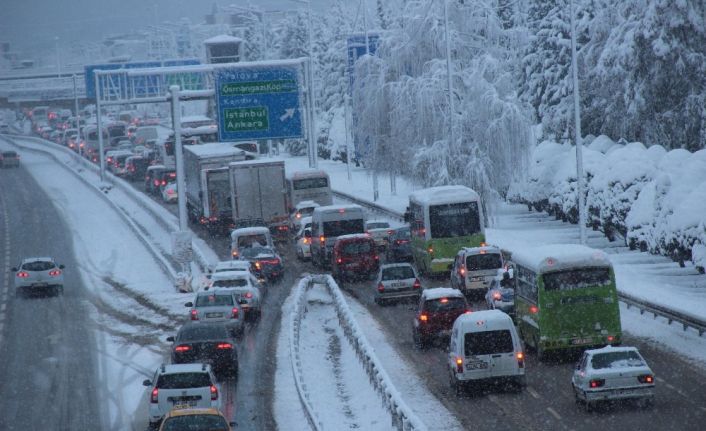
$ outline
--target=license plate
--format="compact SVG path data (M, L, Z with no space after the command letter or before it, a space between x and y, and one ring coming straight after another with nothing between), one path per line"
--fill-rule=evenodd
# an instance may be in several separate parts
M489 363L480 361L478 362L470 362L466 364L466 369L471 370L482 369L486 369L488 368L488 364Z
M218 318L223 317L223 314L221 313L217 313L214 312L210 313L206 313L206 315L204 315L208 318Z
M391 282L390 287L396 288L400 288L405 286L405 284L403 283L392 283Z
M471 277L470 280L472 282L484 281L483 278L484 277Z
M584 344L588 344L592 343L592 339L590 338L576 338L571 340L571 344L577 345Z
M191 400L189 401L175 401L173 405L173 409L181 409L192 408L197 406L197 402L195 400Z

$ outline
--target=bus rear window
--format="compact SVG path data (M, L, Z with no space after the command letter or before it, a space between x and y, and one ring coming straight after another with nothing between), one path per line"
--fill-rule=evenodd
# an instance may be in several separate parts
M462 236L469 236L480 232L480 224L478 206L477 202L466 202L462 203L439 205L434 205L429 207L429 219L432 238L446 238Z
M364 232L364 224L363 219L352 219L348 220L340 220L324 222L323 225L323 235L326 237L337 237L343 235L362 233Z
M494 269L498 269L502 268L502 260L500 254L494 253L486 254L469 255L466 260L466 266L468 271L489 270Z
M324 177L317 178L309 178L301 179L293 181L293 186L294 190L299 190L317 188L323 188L328 187L328 179Z
M464 340L465 356L484 355L513 352L514 348L510 331L506 330L499 330L465 333Z
M581 289L592 287L607 286L611 284L610 272L608 268L583 268L577 269L560 271L542 274L545 291L565 291Z

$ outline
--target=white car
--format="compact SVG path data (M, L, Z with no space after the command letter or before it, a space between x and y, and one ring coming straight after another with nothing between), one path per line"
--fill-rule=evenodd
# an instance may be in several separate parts
M295 238L296 254L297 258L301 260L306 260L311 258L311 244L312 238L311 229L311 225L309 222L309 227L302 227L297 234Z
M365 226L365 230L374 240L378 248L383 249L387 248L389 235L393 232L389 222L382 220L372 220L366 222Z
M161 188L161 195L164 202L169 203L176 203L178 199L177 187L175 182L169 182L167 185Z
M213 274L217 273L235 271L250 274L251 278L253 284L259 287L262 287L262 280L258 279L252 270L252 265L249 261L241 260L229 260L227 261L219 261L216 265L209 269L209 273L205 274L206 282L204 287L209 287L211 283L211 279Z
M182 364L161 365L155 373L153 378L143 381L144 386L150 387L149 422L152 429L156 428L167 413L174 409L199 408L221 408L221 400L219 387L210 365L198 363Z
M24 259L20 266L12 269L15 274L14 281L15 291L17 296L27 293L41 292L45 294L53 290L55 294L63 293L64 278L63 273L64 265L58 265L51 257L37 257Z
M374 300L379 306L389 300L396 300L400 299L411 298L418 302L421 296L422 288L420 281L416 272L412 265L408 263L395 263L382 265L378 273L376 285L376 291Z
M311 222L311 216L315 208L321 206L314 201L310 200L305 201L301 201L295 205L295 206L290 217L290 224L292 232L298 232L303 225L306 218L309 218L309 222Z
M257 284L253 282L252 274L242 271L225 271L212 274L210 288L212 289L219 288L229 290L237 294L246 319L257 319L261 314L261 291Z
M652 405L655 392L655 376L636 347L617 347L607 346L599 349L586 350L576 366L572 378L572 386L577 403L583 403L587 412L591 411L597 402L601 401L631 399L643 400L647 407Z

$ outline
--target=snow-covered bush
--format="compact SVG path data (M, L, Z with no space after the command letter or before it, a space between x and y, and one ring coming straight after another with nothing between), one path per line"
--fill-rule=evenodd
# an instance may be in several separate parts
M527 179L514 182L511 185L508 192L508 199L515 202L520 202L524 203L538 211L547 210L549 197L553 184L554 176L561 163L564 156L571 148L569 145L563 145L548 141L543 141L535 148L530 157L529 171Z

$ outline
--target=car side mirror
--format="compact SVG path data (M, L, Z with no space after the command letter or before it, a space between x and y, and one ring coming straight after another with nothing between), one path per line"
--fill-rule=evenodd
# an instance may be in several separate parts
M143 386L151 386L152 384L151 380L149 379L147 379L143 381Z
M59 266L60 269L64 269L65 267L66 266L62 264L60 265Z
M247 300L241 299L239 299L238 302L241 305L247 304Z
M18 270L18 268L14 267L12 268L11 269L12 272L17 272Z
M311 238L312 236L311 232L307 231L304 233L304 237L307 238Z
M173 336L168 336L166 339L167 342L171 342L173 343L175 341L175 337Z
M190 302L187 302L183 305L186 307L193 307L193 302L189 301Z

